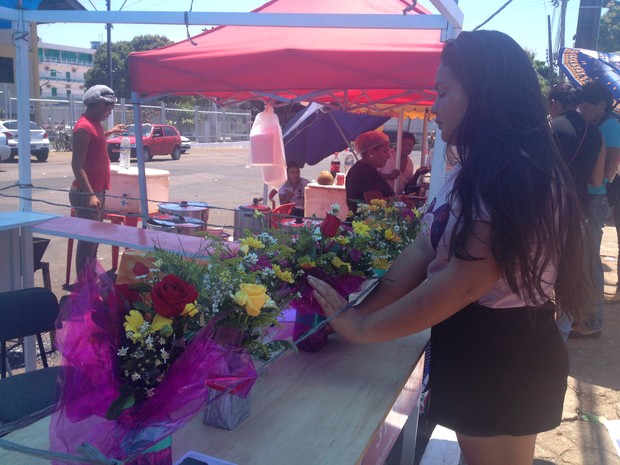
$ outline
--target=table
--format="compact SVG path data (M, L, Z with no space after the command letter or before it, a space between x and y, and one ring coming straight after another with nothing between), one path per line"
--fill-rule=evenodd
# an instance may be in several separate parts
M345 186L331 185L321 185L314 182L309 184L305 187L304 194L304 216L311 217L314 215L319 218L325 218L327 212L331 211L331 205L337 203L340 207L340 212L337 216L342 220L346 220L349 211L346 199L346 191Z
M409 413L413 411L410 433L415 439L416 413L423 363L422 354L429 336L429 330L395 341L355 346L334 335L330 336L328 344L318 353L290 353L277 360L257 381L252 392L252 415L232 432L204 425L199 414L172 437L173 456L176 461L190 449L243 465L355 465L382 465ZM49 420L44 419L26 428L11 433L3 438L20 444L46 449L49 445L47 431ZM47 460L37 459L0 449L0 464L29 465L50 464ZM413 463L413 450L409 446L410 456L400 463Z

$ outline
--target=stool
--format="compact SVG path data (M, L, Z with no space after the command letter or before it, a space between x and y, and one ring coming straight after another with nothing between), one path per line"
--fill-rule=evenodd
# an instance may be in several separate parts
M128 216L120 214L110 213L106 213L103 219L108 220L113 224L124 225L136 227L140 217L134 216ZM70 283L72 263L73 245L74 239L69 237L67 246L66 275L65 285L68 286ZM117 270L118 266L119 246L113 246L111 251L112 255L112 270ZM71 208L71 216L75 218L76 214L75 208Z

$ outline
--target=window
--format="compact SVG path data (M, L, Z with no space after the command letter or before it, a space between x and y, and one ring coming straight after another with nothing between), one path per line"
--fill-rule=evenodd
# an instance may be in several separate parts
M154 129L153 135L154 137L161 136L159 137L163 136L162 128L158 127Z
M56 77L57 75L57 71L53 69L51 70L50 71L50 76L52 77Z
M14 75L13 62L13 58L7 57L0 57L0 82L7 83L14 83Z
M68 70L65 74L66 79L67 81L71 80L71 74Z
M56 87L52 87L51 90L51 95L53 96L57 96L57 89Z
M164 134L167 136L175 136L177 135L173 127L169 126L165 126L163 127L164 131Z

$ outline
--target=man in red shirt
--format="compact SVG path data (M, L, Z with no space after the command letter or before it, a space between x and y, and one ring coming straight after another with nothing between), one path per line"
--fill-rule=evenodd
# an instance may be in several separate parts
M71 165L75 178L71 186L69 197L70 203L76 212L76 216L80 218L102 221L105 204L105 191L110 188L110 166L106 142L107 136L124 132L127 127L123 124L119 124L105 131L100 123L110 115L116 102L116 97L114 91L105 85L94 85L85 92L83 99L86 110L75 124L73 132L73 151ZM76 269L78 276L87 262L96 259L98 244L85 241L78 241L76 255Z

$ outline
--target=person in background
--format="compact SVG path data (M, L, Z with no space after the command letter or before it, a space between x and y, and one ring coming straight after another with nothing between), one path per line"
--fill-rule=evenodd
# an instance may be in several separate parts
M287 181L277 190L280 204L295 203L295 206L290 215L302 218L304 215L304 192L305 188L310 182L306 179L301 177L300 166L295 162L291 162L287 164Z
M604 180L605 152L600 132L596 126L587 122L576 110L577 106L581 101L581 89L575 89L570 83L561 83L552 88L548 95L549 113L554 134L573 179L582 208L587 218L589 246L586 250L591 256L592 264L593 281L596 287L596 296L584 313L595 313L602 310L604 299L604 272L600 256L600 250L602 235L602 227L607 216L607 192L589 194L588 185L595 192L599 192ZM571 330L571 320L559 308L558 322L563 337L565 340ZM588 333L588 337L600 337L600 331ZM573 336L583 334L572 332Z
M581 114L586 120L598 127L604 141L606 157L605 164L605 185L615 178L620 158L620 122L612 116L613 102L613 97L611 93L601 82L589 82L582 86L582 102L578 107ZM576 336L600 333L603 322L603 308L594 313L589 315L582 324L572 329L571 336ZM612 205L616 231L620 233L620 204ZM620 266L615 295L606 301L610 302L620 301ZM618 239L619 247L618 257L620 258L620 235ZM601 226L601 239L604 222Z
M583 218L572 180L553 139L536 74L526 53L513 39L497 31L464 32L445 44L436 77L437 96L432 108L443 141L456 147L457 161L448 179L424 213L420 233L392 264L373 292L355 307L347 308L348 302L328 284L314 277L308 280L334 331L357 344L397 339L431 327L431 359L429 377L429 402L426 414L430 421L454 430L467 465L532 465L537 434L554 428L561 423L568 372L568 353L555 321L556 303L576 319L593 291L589 271L584 264Z
M110 188L110 165L106 141L107 136L124 132L127 127L123 124L115 125L112 129L105 131L100 123L109 116L113 109L116 102L116 97L114 91L105 85L95 85L86 90L83 100L86 110L77 121L73 130L73 148L71 164L74 177L69 194L70 205L74 208L77 217L102 222L105 205L105 191ZM98 244L79 240L77 244L75 265L78 276L88 262L96 259Z
M415 144L415 137L413 133L409 132L402 132L400 167L396 168L396 155L394 151L390 151L390 156L385 165L380 171L384 179L386 179L394 191L396 191L395 185L395 181L400 175L399 192L405 192L405 186L416 186L420 176L429 172L431 170L427 167L420 167L414 172L414 164L410 157Z
M359 135L354 142L355 151L361 157L348 172L345 181L346 192L348 207L351 212L356 213L358 203L366 202L369 194L387 197L395 196L392 188L379 172L385 165L390 155L390 143L389 138L385 133L378 131L368 131Z

